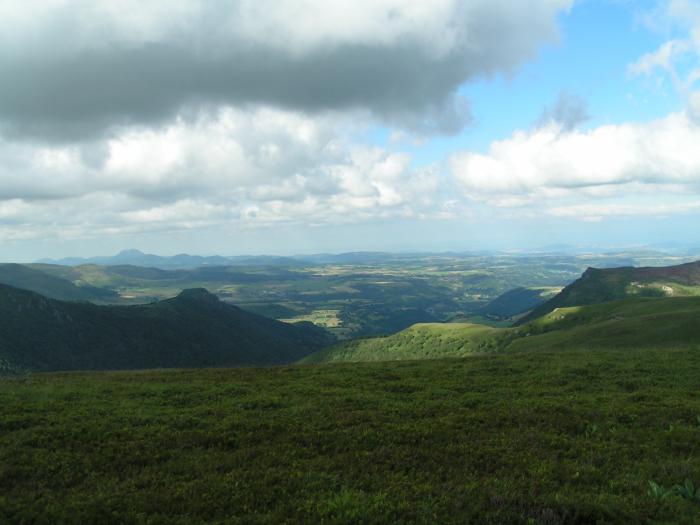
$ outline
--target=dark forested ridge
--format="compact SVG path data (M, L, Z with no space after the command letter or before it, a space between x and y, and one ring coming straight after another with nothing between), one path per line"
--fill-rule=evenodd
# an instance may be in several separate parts
M88 303L58 301L21 289L0 284L0 366L6 369L53 370L69 370L130 369L172 367L204 367L281 364L295 361L327 344L330 336L324 330L309 323L287 324L250 313L220 301L204 289L185 290L175 298L145 305L125 306L100 306Z

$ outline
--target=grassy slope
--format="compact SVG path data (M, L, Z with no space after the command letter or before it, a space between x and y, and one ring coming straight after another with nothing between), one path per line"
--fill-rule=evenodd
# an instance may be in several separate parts
M339 344L327 350L323 350L307 357L301 361L307 363L339 362L344 361L380 361L390 359L415 359L434 358L450 356L455 357L466 355L492 348L494 336L498 333L497 329L483 325L463 323L436 324L417 324L392 336L381 338L360 339Z
M561 308L523 327L518 331L529 333L529 337L520 337L508 347L513 350L527 350L541 348L561 350L600 348L683 347L693 347L700 344L700 298L696 297L630 299L586 307Z
M560 309L522 327L506 329L495 329L481 325L455 324L418 325L389 337L353 341L332 347L306 357L303 362L309 363L414 359L425 359L450 356L454 357L483 352L541 349L560 350L578 348L633 348L662 346L693 347L700 344L700 297L678 297L680 298L631 299L598 305Z
M517 324L525 324L541 317L557 308L597 304L633 297L700 296L700 261L675 266L634 268L630 267L603 269L590 268L577 280L563 289L560 293L519 320Z
M668 487L688 479L700 482L700 348L627 351L522 352L433 361L255 369L37 375L0 382L0 523L135 523L168 524L397 523L488 524L697 523L699 504L673 496L661 500L646 494L649 479Z
M112 291L91 286L77 286L70 280L62 276L53 275L36 268L12 263L0 264L0 283L7 285L32 291L54 299L74 301L108 301L117 299L116 294Z

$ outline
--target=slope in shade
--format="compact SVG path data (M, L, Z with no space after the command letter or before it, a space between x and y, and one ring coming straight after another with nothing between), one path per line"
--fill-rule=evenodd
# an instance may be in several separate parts
M295 361L327 344L330 336L324 330L309 323L287 324L250 313L220 301L204 289L185 290L175 298L147 305L129 306L102 306L53 300L28 291L0 285L0 359L9 367L42 371L61 370L139 369L144 368L241 366L282 364Z
M32 291L54 299L69 301L77 300L82 301L111 301L118 298L118 294L114 291L90 286L76 286L71 280L44 272L39 269L13 263L0 264L0 283L18 288Z

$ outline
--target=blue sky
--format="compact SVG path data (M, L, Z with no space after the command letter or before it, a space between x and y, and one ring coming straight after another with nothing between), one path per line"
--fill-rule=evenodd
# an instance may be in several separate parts
M133 247L156 253L298 253L311 251L534 249L547 244L622 246L672 242L700 245L694 226L700 216L700 116L700 91L694 76L700 69L700 3L696 1L535 0L528 3L479 0L380 0L355 2L308 0L300 16L298 0L252 3L210 4L201 0L153 1L147 9L130 9L129 2L70 0L59 5L45 0L0 7L0 71L9 81L0 86L0 248L6 261L105 253Z
M493 141L507 138L516 129L528 129L540 117L544 108L554 103L562 90L577 95L587 103L590 118L582 127L589 128L606 124L653 120L683 109L683 104L666 78L660 87L654 81L631 77L627 67L646 53L655 50L665 42L679 36L671 26L662 30L650 28L643 18L657 7L657 2L647 1L584 0L575 4L570 13L559 15L560 41L542 46L538 58L524 64L513 75L498 75L461 87L460 92L469 99L475 122L455 137L436 137L416 150L416 162L421 163L439 162L452 152L463 149L485 152ZM378 144L386 145L390 131L385 128L376 130Z

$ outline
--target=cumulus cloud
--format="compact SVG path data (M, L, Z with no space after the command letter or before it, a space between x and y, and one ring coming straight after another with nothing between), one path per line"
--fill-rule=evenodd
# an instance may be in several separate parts
M587 131L564 132L561 125L554 124L534 130L517 132L511 138L493 143L486 154L466 152L454 155L450 160L451 172L460 185L464 194L474 200L500 207L535 206L541 208L574 199L589 201L598 199L625 198L631 195L653 195L659 198L670 195L697 195L700 187L700 128L684 112L648 123L603 126Z
M67 144L33 144L0 140L0 239L24 238L38 236L78 237L165 230L174 231L227 225L234 228L252 228L282 223L305 224L333 224L385 217L413 217L441 215L440 172L434 168L414 168L409 154L356 143L346 139L355 125L347 120L266 108L254 110L226 108L195 121L177 120L158 128L128 129L108 139L92 143Z
M700 99L700 6L695 2L674 0L662 3L654 20L682 26L687 33L687 37L670 40L628 66L631 76L660 74L669 77L685 104L684 110L650 122L606 125L583 131L576 128L588 117L585 101L563 91L555 104L545 109L533 129L517 131L509 138L494 142L486 153L462 152L450 157L450 171L464 194L472 201L502 209L506 214L518 209L522 216L543 215L592 221L599 221L609 217L656 216L698 212L700 188Z
M0 124L6 136L78 141L120 126L162 124L178 116L210 107L263 105L307 112L362 110L391 125L426 132L458 132L469 117L468 104L457 95L458 87L467 81L500 72L509 72L534 55L541 43L557 38L556 15L570 8L573 0L538 0L530 2L503 0L434 0L360 0L350 3L339 0L234 0L230 1L180 0L143 2L99 0L29 0L19 3L0 3Z

